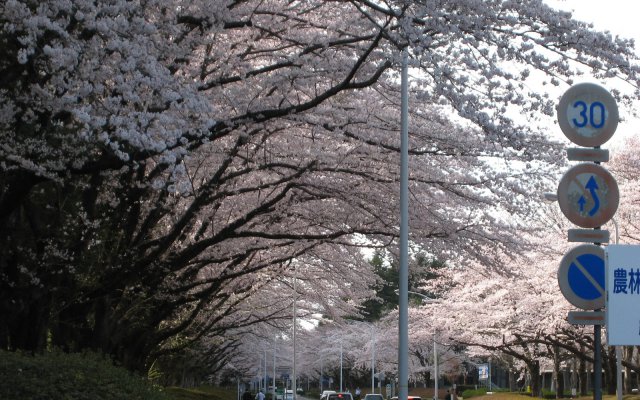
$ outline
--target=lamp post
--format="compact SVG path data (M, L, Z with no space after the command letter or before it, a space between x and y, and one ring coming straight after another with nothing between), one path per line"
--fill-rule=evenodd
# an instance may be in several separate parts
M371 365L371 393L375 395L375 351L376 339L374 327L372 324L372 344Z
M296 304L297 302L297 267L294 263L294 270L293 287L294 291L293 308L293 344L292 377L292 400L296 400L297 395L297 391L296 384L297 386L296 377L296 336L297 314ZM285 389L285 397L286 399L286 386Z
M322 395L323 389L323 359L321 354L320 363L320 392Z
M264 390L265 396L268 392L268 380L267 361L267 350L265 345L264 354Z
M272 389L272 400L276 400L276 350L277 352L276 345L277 335L274 335L273 350L273 368Z
M343 349L342 340L340 343L340 392L343 392Z
M399 310L398 329L398 400L408 400L408 170L408 50L405 46L402 53L401 86L401 154L400 177L400 224L399 251L400 255L399 278L399 293L398 306Z
M433 349L434 371L434 399L438 400L438 389L439 391L438 383L439 373L437 353L437 344L435 336L435 332L434 331L433 340ZM407 291L407 293L415 295L421 297L422 302L428 304L436 304L441 302L437 299L432 298L417 292L411 291Z

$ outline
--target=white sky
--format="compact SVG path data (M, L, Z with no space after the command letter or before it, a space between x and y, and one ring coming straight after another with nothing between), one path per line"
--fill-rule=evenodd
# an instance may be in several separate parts
M608 30L613 34L628 38L635 38L637 48L640 43L640 25L638 23L640 8L640 1L634 0L546 0L546 3L555 8L573 12L574 19L590 22L594 23L596 29L601 30Z
M552 7L572 12L574 19L594 23L594 29L602 31L610 31L613 36L635 39L636 53L640 54L640 1L636 0L543 0ZM623 119L612 139L602 147L613 149L624 144L624 138L638 133L638 121L627 115L626 111L621 108L620 112ZM556 124L555 129L559 129Z

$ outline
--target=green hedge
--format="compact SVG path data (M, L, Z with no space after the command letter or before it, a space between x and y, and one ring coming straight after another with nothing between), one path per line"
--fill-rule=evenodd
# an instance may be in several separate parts
M482 388L474 389L468 389L463 391L461 396L465 399L476 396L479 396L486 395L487 391L487 387L480 387Z
M134 375L123 369L114 366L108 359L94 353L72 354L54 352L34 356L11 352L0 351L0 399L7 400L120 400L168 400L169 398L157 388L152 386L144 379Z

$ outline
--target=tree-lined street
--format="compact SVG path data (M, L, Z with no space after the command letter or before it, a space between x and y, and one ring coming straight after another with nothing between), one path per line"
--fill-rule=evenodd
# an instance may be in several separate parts
M321 374L354 388L370 386L373 372L395 380L398 370L398 305L400 137L400 74L403 49L409 61L409 290L438 300L429 304L414 296L409 299L409 371L411 384L432 385L434 348L438 350L439 374L450 382L477 374L476 363L489 361L509 372L514 383L540 394L540 372L552 371L559 392L565 371L579 372L579 391L587 393L587 373L593 360L593 331L564 321L571 306L557 289L557 264L569 247L565 232L573 226L561 216L558 204L544 203L542 193L556 190L561 174L568 170L564 140L551 131L560 94L579 81L594 81L610 89L620 108L621 124L632 119L640 85L639 61L632 41L600 32L541 1L368 1L281 0L212 2L167 0L49 1L8 0L0 6L0 273L0 349L30 353L95 351L108 355L118 365L167 385L255 383L262 371L294 366L300 384L319 387ZM608 166L620 188L619 222L621 243L638 243L637 200L638 141L633 138L612 154ZM640 357L635 346L624 351L628 390L639 385ZM613 348L603 347L605 386L611 391ZM604 113L593 106L574 118ZM588 210L604 209L604 201L582 205Z

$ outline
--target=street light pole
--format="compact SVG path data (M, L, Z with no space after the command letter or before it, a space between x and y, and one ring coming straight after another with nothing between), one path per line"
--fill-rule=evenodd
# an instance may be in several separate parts
M264 361L265 359L264 366L264 390L265 396L268 392L268 381L267 362L267 350L265 345L264 354Z
M435 333L434 331L433 341L433 345L434 371L434 400L438 400L438 392L439 386L438 388L439 380L439 368L437 354L437 346L435 337Z
M273 368L272 389L272 400L276 399L276 350L276 345L277 335L274 335L273 357Z
M323 389L323 359L321 354L320 363L320 392L322 395Z
M434 331L433 340L433 349L434 355L433 353L434 365L434 383L435 381L434 390L434 400L438 400L438 381L439 373L437 353L437 346L436 337ZM432 304L441 302L437 299L432 298L420 293L412 291L407 291L407 293L415 295L421 297L423 303Z
M374 328L372 325L372 347L371 374L371 393L375 394L375 350L376 340Z
M297 300L297 268L294 263L294 276L293 287L294 291L293 310L293 358L292 362L293 366L292 371L292 392L293 390L292 399L296 400L297 395L297 391L296 384L297 386L296 377L296 336L297 314L296 306ZM286 399L286 387L285 390L285 397Z
M340 392L343 392L343 349L342 340L340 343Z
M400 254L399 285L398 356L398 400L407 400L408 396L408 51L405 46L402 53L401 88L401 157L400 180Z

